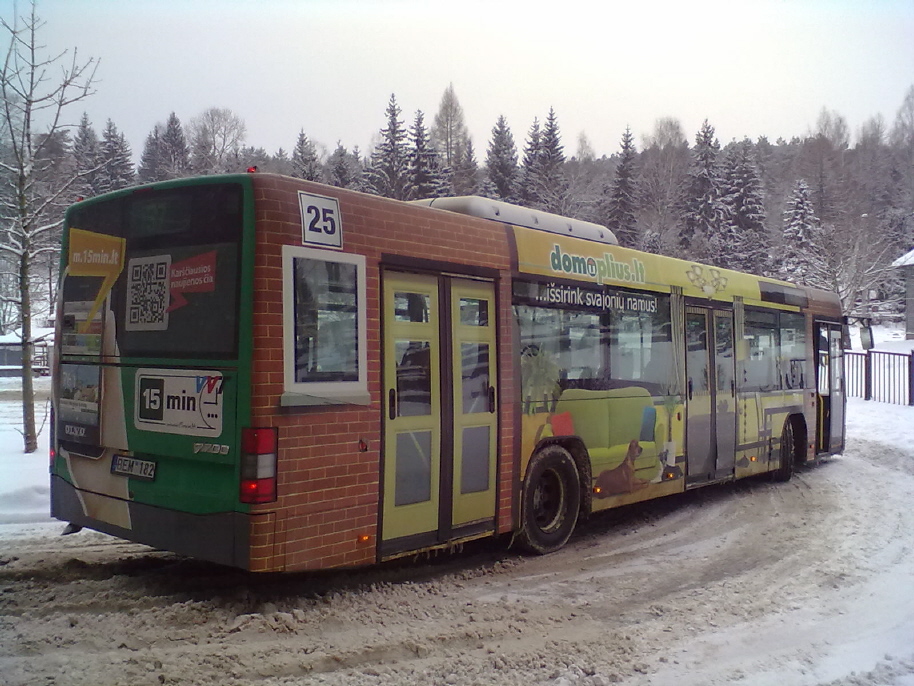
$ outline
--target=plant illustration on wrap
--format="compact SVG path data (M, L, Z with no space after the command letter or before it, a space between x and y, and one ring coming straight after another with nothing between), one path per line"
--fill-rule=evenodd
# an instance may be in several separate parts
M672 346L673 350L672 361L672 374L663 388L662 405L667 417L665 442L659 456L660 461L666 465L665 478L674 478L682 474L676 466L678 448L674 436L674 418L684 407L685 370L684 361L686 353L685 346L685 315L681 299L676 298L671 302ZM681 430L682 426L681 417L677 417L677 436L682 439Z
M671 466L675 464L676 452L676 445L673 439L673 420L678 410L683 404L682 395L676 392L673 385L664 390L664 394L662 398L662 405L666 415L666 433L664 446L659 456L660 460L666 464Z
M521 355L522 389L523 393L525 414L534 414L538 412L551 412L561 390L559 385L560 369L558 362L552 354L536 345L527 345Z

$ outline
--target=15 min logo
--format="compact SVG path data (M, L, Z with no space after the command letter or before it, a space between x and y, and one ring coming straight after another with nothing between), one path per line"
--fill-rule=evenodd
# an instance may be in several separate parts
M140 369L136 374L135 413L135 426L142 430L215 438L222 434L223 395L224 378L221 373L212 371Z

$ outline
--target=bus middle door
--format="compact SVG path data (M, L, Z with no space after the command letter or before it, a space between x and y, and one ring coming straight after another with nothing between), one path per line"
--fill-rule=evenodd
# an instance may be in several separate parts
M687 376L686 431L687 485L695 485L728 478L733 475L735 466L736 423L735 366L733 312L700 307L686 306L686 372Z

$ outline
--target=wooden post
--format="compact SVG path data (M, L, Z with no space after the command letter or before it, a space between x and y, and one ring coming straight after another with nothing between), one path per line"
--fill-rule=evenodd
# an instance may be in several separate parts
M914 406L914 351L913 349L908 357L907 372L908 370L908 405Z

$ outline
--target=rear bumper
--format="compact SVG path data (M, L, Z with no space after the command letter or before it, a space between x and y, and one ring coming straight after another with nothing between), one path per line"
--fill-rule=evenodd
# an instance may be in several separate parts
M51 475L51 516L69 522L128 540L184 555L244 569L250 569L250 515L234 512L199 515L170 510L131 501L127 502L95 493L87 494L93 502L116 501L129 510L129 527L114 524L89 515L84 505L87 501L74 486L59 476Z

